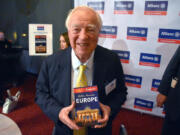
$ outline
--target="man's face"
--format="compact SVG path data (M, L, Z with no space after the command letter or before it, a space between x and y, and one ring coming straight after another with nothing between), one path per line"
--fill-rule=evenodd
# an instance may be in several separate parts
M99 30L97 23L97 21L95 17L95 13L91 12L93 11L85 10L79 10L72 14L72 15L69 22L68 33L71 46L75 52L76 56L78 57L81 62L85 62L91 55L91 54L96 47L97 45L98 40Z

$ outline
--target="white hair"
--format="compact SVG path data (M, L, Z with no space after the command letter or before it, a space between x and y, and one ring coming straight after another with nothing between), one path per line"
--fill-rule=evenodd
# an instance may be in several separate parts
M65 23L66 28L68 29L69 27L69 22L73 14L74 13L79 10L89 10L95 13L97 21L98 25L97 23L99 30L100 30L102 26L102 21L100 15L93 9L87 6L83 5L83 6L74 7L76 8L70 10L67 16Z

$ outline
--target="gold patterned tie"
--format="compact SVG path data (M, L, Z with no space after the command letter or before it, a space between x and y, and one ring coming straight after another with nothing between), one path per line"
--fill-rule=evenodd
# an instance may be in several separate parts
M76 83L76 87L84 87L88 86L87 81L87 80L84 70L85 72L86 66L87 65L80 65L79 68L79 73ZM87 135L87 128L84 127L79 130L75 130L73 131L73 135Z
M85 72L86 66L87 65L80 65L79 68L79 72L78 77L76 83L76 87L84 87L89 86L87 84L87 80L84 70Z

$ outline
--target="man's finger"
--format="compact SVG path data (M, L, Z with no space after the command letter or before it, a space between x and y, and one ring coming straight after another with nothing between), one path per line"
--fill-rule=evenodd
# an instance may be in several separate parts
M67 107L66 108L68 112L72 111L73 110L75 106L75 102L73 101L71 105Z
M103 122L105 123L101 123L100 125L95 125L94 128L104 128L107 124L107 122Z

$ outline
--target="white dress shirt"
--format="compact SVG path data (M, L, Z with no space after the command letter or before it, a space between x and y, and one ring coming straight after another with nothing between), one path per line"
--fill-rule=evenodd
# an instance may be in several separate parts
M78 77L79 70L79 66L82 65L86 65L86 67L85 74L88 82L88 86L92 86L93 70L93 64L94 54L94 50L90 57L85 63L81 63L80 61L75 54L74 50L72 48L71 54L71 58L72 62L71 60L72 66L71 74L72 78L71 76L71 81L72 91L71 89L72 95L71 93L72 97L71 95L72 102L74 99L74 95L73 88L77 87L76 86L76 82Z

